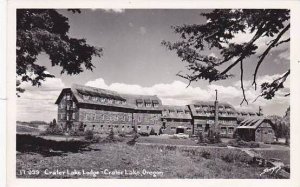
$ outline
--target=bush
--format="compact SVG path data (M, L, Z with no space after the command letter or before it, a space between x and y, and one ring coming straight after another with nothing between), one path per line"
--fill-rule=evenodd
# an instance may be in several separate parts
M246 148L256 148L260 147L260 144L256 142L252 141L251 142L247 142L243 140L232 140L228 142L228 145L235 147Z
M117 141L114 134L113 128L112 127L108 135L105 139L104 141L105 143L116 142Z
M64 133L62 128L61 128L57 125L54 126L53 124L50 128L50 126L46 129L47 130L40 135L63 135Z
M233 156L232 152L228 152L230 153L221 156L221 159L226 162L231 163L235 160L234 155Z
M148 136L150 135L146 132L139 132L138 134L142 136Z
M127 142L127 146L128 145L132 146L135 145L136 141L139 136L136 132L133 137L130 141Z
M71 130L70 132L69 130L69 135L72 136L84 136L85 134L85 132L75 130Z
M164 134L163 133L162 128L160 128L159 131L158 135Z
M199 132L198 135L198 145L200 143L204 143L204 137L202 132Z
M149 134L152 135L156 135L155 131L152 127Z
M208 143L212 144L221 143L221 141L220 134L216 132L214 132L210 130L208 134L208 140L209 142Z
M210 152L206 151L202 151L201 154L202 157L206 159L210 159L211 157L211 156Z
M175 135L173 135L168 138L172 139L179 139L179 137Z
M94 132L91 130L87 130L86 132L85 130L84 136L85 140L90 140L88 141L93 140L94 136Z

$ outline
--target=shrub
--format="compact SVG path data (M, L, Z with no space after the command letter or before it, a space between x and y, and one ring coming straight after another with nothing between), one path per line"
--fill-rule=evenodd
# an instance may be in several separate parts
M149 136L149 133L145 132L139 132L138 134L142 136Z
M85 130L84 136L85 140L93 140L94 136L94 132L91 130L87 130L86 132Z
M210 152L206 151L202 151L201 154L202 157L206 159L210 159L211 157L211 156Z
M204 143L204 139L203 134L204 133L200 132L198 134L198 145L200 143Z
M179 139L179 137L175 135L173 135L168 138L172 139Z
M152 127L149 134L152 135L156 135L155 131Z
M92 141L93 143L97 143L100 142L101 138L99 135L94 135Z
M108 135L105 139L104 142L108 143L117 141L114 134L113 128L112 127Z
M70 136L84 136L85 134L85 132L76 130L70 130L69 133Z
M221 141L220 134L216 132L214 132L211 130L209 130L208 135L207 139L208 137L208 142L206 142L212 144L221 143Z
M226 154L221 156L221 159L226 162L231 163L235 160L234 154L231 152L230 152Z
M235 147L246 148L256 148L260 147L260 144L256 142L252 141L251 142L247 142L243 140L232 140L228 142L228 145Z
M135 145L136 141L139 136L136 132L133 137L130 141L127 142L127 146L128 145L132 146Z
M63 135L64 133L62 128L61 128L57 125L53 126L53 123L51 127L49 126L46 130L46 131L41 134L43 135Z
M163 134L162 129L161 127L159 130L158 136L159 135Z

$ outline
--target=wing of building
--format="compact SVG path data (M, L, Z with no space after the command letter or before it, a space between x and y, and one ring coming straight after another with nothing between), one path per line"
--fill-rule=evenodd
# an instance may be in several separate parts
M273 127L274 126L270 119L268 119L261 117L251 117L253 118L248 118L242 121L237 128L237 132L240 137L244 140L249 141L256 141L260 142L271 143L273 142L275 137L275 133Z
M225 103L214 101L215 102L194 101L192 104L184 106L178 106L162 105L162 101L155 95L145 95L123 94L114 91L75 84L68 88L63 89L55 102L58 106L58 114L57 119L59 125L67 130L84 130L88 129L100 132L107 132L112 129L117 132L131 132L134 128L139 132L144 132L148 133L153 129L155 133L164 133L168 134L183 133L192 135L201 132L207 133L210 128L212 128L213 124L218 124L216 128L219 129L220 133L223 137L232 137L234 131L238 124L238 120L245 118L251 113L245 113L237 112L232 105Z

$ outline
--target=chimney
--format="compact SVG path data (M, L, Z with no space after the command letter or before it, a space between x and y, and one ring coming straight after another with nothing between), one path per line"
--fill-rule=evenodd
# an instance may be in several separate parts
M218 125L219 124L218 121L218 109L219 109L218 105L219 107L218 102L218 94L217 96L218 92L219 91L215 90L216 92L216 96L214 106L215 104L215 113L214 117L215 117L214 123L214 127L217 132L219 132Z

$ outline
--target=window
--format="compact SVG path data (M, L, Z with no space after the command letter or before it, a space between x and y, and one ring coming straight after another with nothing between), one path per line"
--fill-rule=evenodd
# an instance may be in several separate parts
M89 100L89 96L87 95L83 95L83 99L85 100Z
M141 126L138 126L138 130L140 130Z
M175 130L177 128L175 127L171 127L171 130Z
M95 125L93 125L92 128L93 131L95 129Z
M67 115L67 120L69 120L69 115Z
M197 124L197 128L202 128L202 124Z
M149 130L149 126L146 126L146 129Z
M113 127L117 128L120 126L116 125Z
M226 127L221 127L221 134L226 134L227 130Z
M67 94L66 95L66 99L69 100L71 99L71 97L69 93Z
M158 107L159 103L157 100L153 100L152 102L154 107Z
M72 104L73 108L76 108L76 103L74 101Z
M232 134L234 130L234 128L233 127L229 127L228 132L230 134Z
M72 119L75 119L75 113L72 113Z
M143 100L142 99L138 99L137 98L136 103L138 107L142 107L143 105Z
M141 118L142 117L138 116L138 122L141 122Z
M191 128L189 127L188 126L187 131L191 131Z
M268 133L271 134L272 134L272 130L268 130Z

